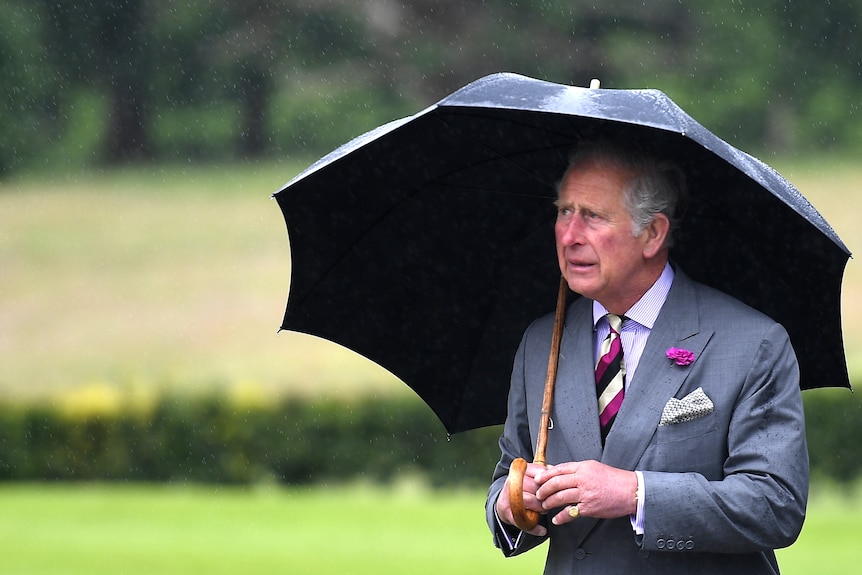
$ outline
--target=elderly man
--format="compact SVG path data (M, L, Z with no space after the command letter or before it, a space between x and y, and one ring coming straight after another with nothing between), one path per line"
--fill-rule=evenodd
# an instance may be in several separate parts
M513 458L533 459L554 317L539 318L525 333L514 362L505 427L500 441L501 455L488 496L485 515L498 545L507 556L522 553L550 539L545 573L778 573L774 549L792 544L801 530L807 502L808 462L796 359L783 326L732 298L692 280L669 261L672 233L684 200L684 182L676 170L633 146L604 143L580 147L559 185L555 233L560 270L572 291L580 295L566 312L545 466L529 464L523 486L524 506L543 515L538 525L527 533L515 528L506 477Z

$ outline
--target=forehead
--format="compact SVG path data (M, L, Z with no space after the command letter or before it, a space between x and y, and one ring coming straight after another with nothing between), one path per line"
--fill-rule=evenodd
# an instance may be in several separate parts
M584 202L606 204L623 202L623 189L633 176L630 172L606 162L593 161L586 164L574 166L567 171L561 183L558 193L558 203L575 204Z

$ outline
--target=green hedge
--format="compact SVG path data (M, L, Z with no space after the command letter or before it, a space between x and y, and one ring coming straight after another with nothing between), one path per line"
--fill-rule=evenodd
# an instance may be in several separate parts
M850 483L862 474L862 450L859 446L859 442L862 437L862 403L856 394L845 389L822 389L803 392L806 415L806 425L812 475L830 478L843 483Z
M302 484L323 480L338 481L362 478L386 482L403 473L420 474L436 485L486 484L496 462L498 429L489 428L447 437L446 431L426 406L417 400L368 398L354 401L312 400L287 400L269 405L238 406L222 397L184 398L163 398L146 410L129 409L114 413L72 415L60 408L38 405L0 405L0 480L92 480L179 481L245 483L267 481Z
M498 456L497 439L501 428L489 428L453 435L451 439L427 407L417 399L370 398L347 401L323 400L288 400L250 406L218 397L165 397L145 408L131 407L99 413L71 413L59 406L0 404L0 480L100 480L244 483L271 481L295 485L323 481L350 481L358 479L386 482L405 474L422 477L435 486L485 486ZM862 409L855 396L844 390L820 390L805 393L812 474L844 482L856 479L862 469L862 452L855 443L862 434Z

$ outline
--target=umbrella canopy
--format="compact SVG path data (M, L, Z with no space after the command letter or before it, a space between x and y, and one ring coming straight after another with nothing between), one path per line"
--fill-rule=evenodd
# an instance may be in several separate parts
M555 187L577 142L597 136L632 140L674 159L686 173L692 198L670 257L692 278L727 292L785 325L800 361L802 387L849 386L840 322L840 285L849 252L827 222L793 186L769 166L714 136L659 91L591 89L560 85L512 74L496 74L475 81L418 114L391 123L356 138L313 164L274 195L286 219L292 262L290 293L282 328L316 335L354 350L392 372L425 399L450 433L503 422L511 365L522 332L533 319L553 310L560 273L554 251Z

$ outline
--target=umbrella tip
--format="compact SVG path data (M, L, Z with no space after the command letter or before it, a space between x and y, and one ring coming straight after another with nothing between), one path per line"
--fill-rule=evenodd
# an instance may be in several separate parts
M590 89L599 89L600 87L600 80L596 78L593 78L590 83Z

